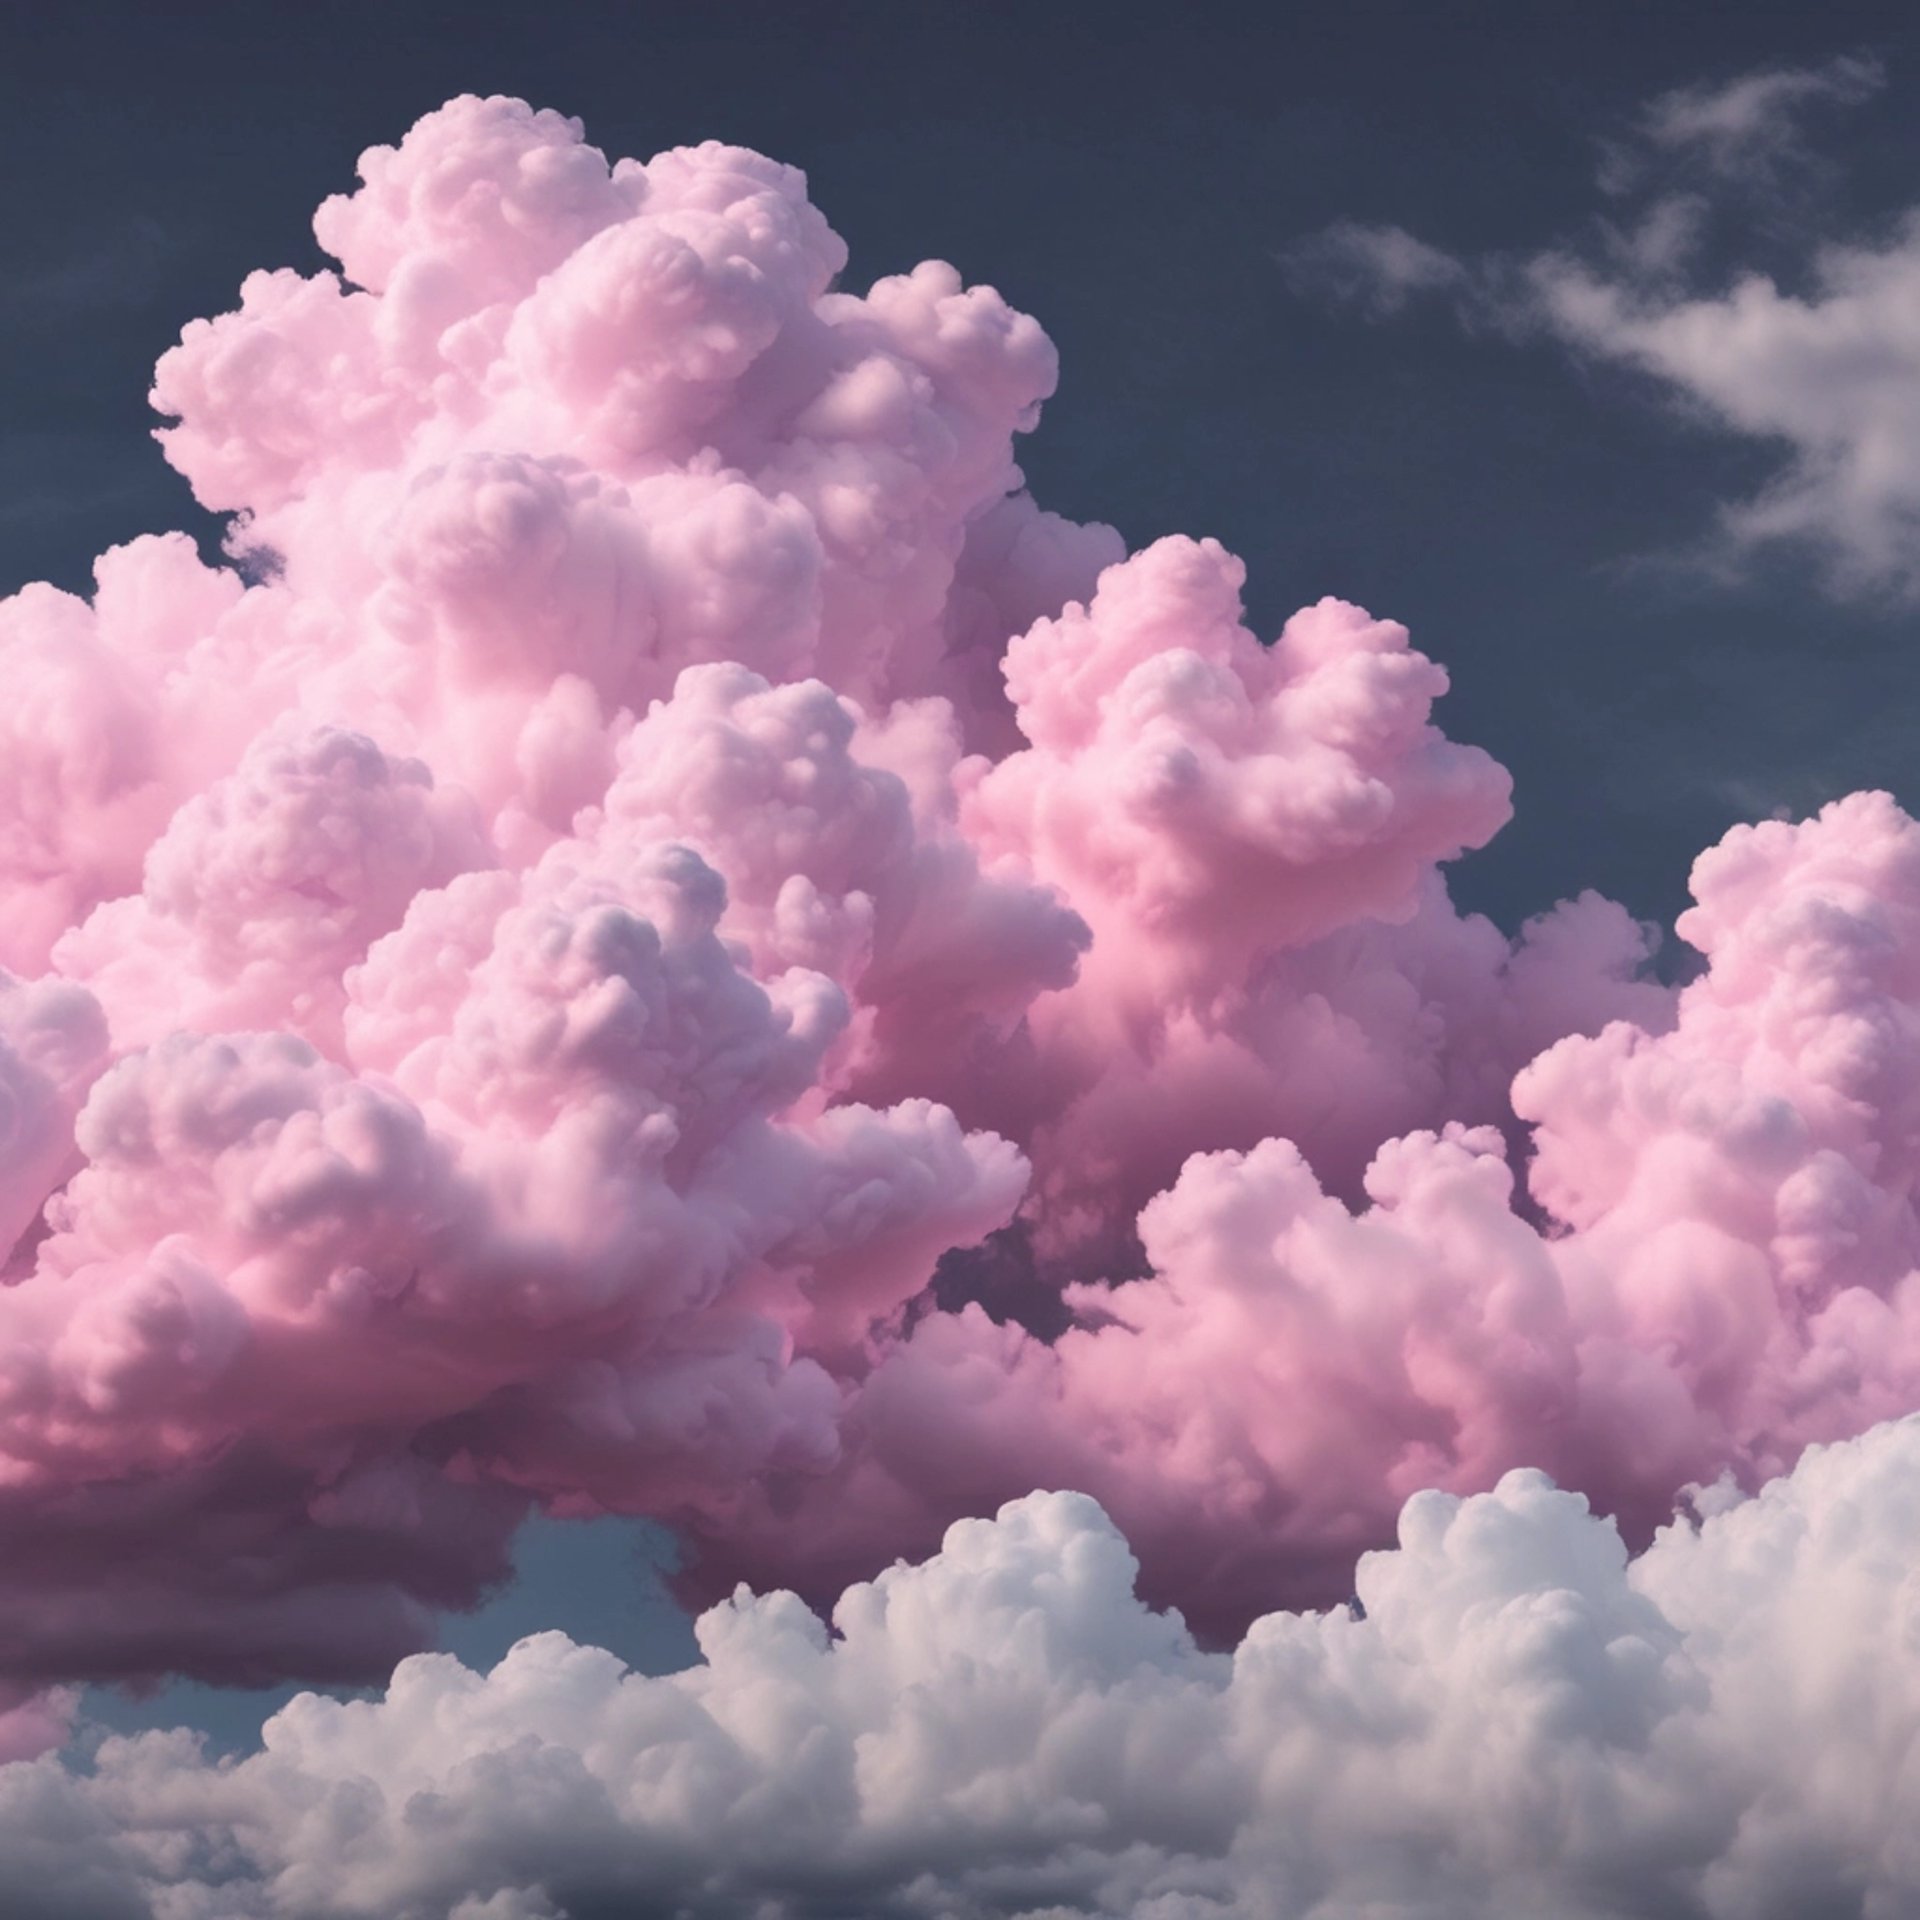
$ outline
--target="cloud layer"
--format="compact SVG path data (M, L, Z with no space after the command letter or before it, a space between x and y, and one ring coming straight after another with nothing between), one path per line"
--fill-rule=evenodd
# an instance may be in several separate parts
M1920 1899L1920 1864L1907 1823L1920 1722L1911 1544L1920 1513L1920 1423L1908 1420L1806 1458L1755 1500L1702 1495L1709 1518L1674 1524L1632 1562L1613 1527L1531 1470L1468 1499L1422 1492L1400 1514L1398 1548L1361 1561L1356 1607L1258 1619L1232 1654L1200 1651L1179 1621L1138 1601L1127 1544L1087 1497L1041 1492L950 1531L938 1556L847 1592L829 1630L790 1595L738 1596L700 1621L701 1664L651 1679L554 1633L525 1640L486 1676L441 1655L408 1660L378 1701L299 1699L268 1722L261 1753L216 1766L181 1732L104 1741L86 1767L45 1760L0 1771L0 1859L28 1914L239 1920L449 1915L488 1920L624 1914L1121 1915L1317 1920L1364 1912L1443 1920L1482 1914L1780 1916L1841 1911L1890 1920Z

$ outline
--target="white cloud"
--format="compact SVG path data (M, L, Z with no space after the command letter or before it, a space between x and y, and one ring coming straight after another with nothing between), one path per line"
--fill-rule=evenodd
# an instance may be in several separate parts
M1516 259L1459 259L1398 229L1338 225L1291 254L1300 284L1378 317L1396 312L1417 294L1444 295L1464 325L1549 336L1578 356L1647 375L1693 423L1752 441L1775 455L1774 472L1754 495L1724 503L1701 559L1735 568L1765 549L1789 547L1814 556L1832 590L1847 595L1920 594L1920 205L1880 230L1826 239L1783 182L1788 165L1809 163L1800 118L1814 104L1857 105L1882 84L1877 62L1850 56L1815 70L1757 72L1722 86L1672 91L1648 105L1629 140L1604 148L1602 188L1631 197L1619 216L1596 222L1589 239ZM1792 271L1718 270L1709 247L1736 202L1746 207L1770 247L1789 246ZM1340 273L1310 271L1322 259L1338 261Z
M1920 215L1918 208L1885 241L1828 245L1815 254L1809 291L1790 293L1763 274L1744 273L1723 291L1707 293L1638 284L1631 275L1558 253L1534 261L1531 277L1543 323L1577 351L1648 373L1709 423L1778 448L1780 466L1758 495L1726 505L1721 522L1734 554L1781 542L1809 545L1825 558L1835 587L1847 592L1920 589Z
M701 1621L702 1665L648 1679L555 1633L524 1641L488 1676L437 1655L404 1662L383 1701L299 1699L269 1722L260 1754L216 1766L177 1732L105 1742L91 1771L47 1759L0 1769L0 1864L15 1915L155 1915L160 1920L696 1915L1131 1915L1176 1920L1680 1915L1755 1920L1829 1912L1892 1920L1920 1903L1920 1852L1906 1816L1920 1782L1920 1418L1820 1451L1751 1501L1703 1496L1704 1524L1675 1526L1630 1564L1611 1525L1530 1472L1470 1500L1423 1493L1405 1509L1398 1551L1368 1556L1358 1578L1366 1616L1272 1614L1230 1655L1198 1652L1179 1622L1136 1601L1127 1546L1086 1497L1039 1494L950 1531L941 1555L848 1592L829 1631L790 1596L739 1597Z

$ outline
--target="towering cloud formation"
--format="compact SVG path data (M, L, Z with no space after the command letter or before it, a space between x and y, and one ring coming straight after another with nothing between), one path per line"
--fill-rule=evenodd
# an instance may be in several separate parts
M666 1910L689 1915L1171 1915L1246 1920L1547 1914L1583 1920L1661 1913L1753 1920L1842 1911L1891 1920L1920 1899L1909 1807L1920 1712L1910 1552L1920 1509L1920 1424L1908 1421L1806 1459L1761 1497L1670 1528L1636 1561L1582 1500L1523 1470L1474 1498L1418 1494L1400 1515L1398 1548L1362 1560L1357 1608L1260 1618L1231 1656L1199 1650L1179 1621L1136 1600L1127 1545L1086 1497L1042 1493L952 1529L939 1556L847 1592L828 1630L790 1595L738 1596L699 1622L702 1663L670 1678L643 1678L556 1633L525 1640L486 1676L439 1655L408 1660L379 1701L297 1700L268 1723L261 1753L216 1766L181 1732L108 1740L83 1770L49 1760L0 1770L0 1860L23 1916L417 1916L535 1920Z
M714 144L610 167L566 119L467 98L430 115L316 220L344 275L255 274L234 313L190 326L155 378L167 455L232 526L233 567L163 536L103 556L91 602L32 587L1 606L0 923L0 1529L0 1739L17 1748L58 1731L61 1682L83 1677L374 1678L497 1577L527 1506L656 1515L693 1540L695 1585L746 1567L825 1593L1040 1483L1094 1492L1138 1541L1147 1590L1222 1635L1278 1602L1339 1596L1406 1496L1546 1466L1644 1537L1686 1481L1766 1475L1916 1397L1913 1042L1920 830L1876 797L1733 838L1703 860L1684 934L1708 968L1681 996L1645 978L1649 936L1618 907L1584 894L1508 938L1451 907L1438 869L1505 821L1506 775L1433 724L1446 676L1393 624L1324 600L1266 644L1243 624L1240 565L1213 543L1170 538L1136 554L1031 502L1012 454L1056 376L1039 326L939 264L846 293L844 251L789 168ZM975 1540L1117 1567L1121 1551L1081 1503L1041 1504ZM376 1874L335 1904L405 1902Z

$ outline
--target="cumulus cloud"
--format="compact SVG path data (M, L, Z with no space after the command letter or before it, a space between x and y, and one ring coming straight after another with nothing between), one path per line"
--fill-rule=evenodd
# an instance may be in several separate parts
M236 313L190 327L155 379L168 453L208 504L237 511L236 547L273 556L251 584L168 535L104 555L91 602L32 587L0 607L10 682L0 855L9 889L0 1073L5 1088L0 1496L12 1549L0 1597L13 1676L372 1677L494 1578L528 1499L669 1513L837 1450L837 1393L822 1360L922 1289L942 1251L1004 1224L1022 1194L1024 1161L1008 1142L963 1127L903 1068L882 1108L848 1090L895 1030L930 1061L963 1060L1074 972L1086 928L1044 884L984 870L936 793L966 749L962 714L939 698L951 630L990 650L1114 547L1025 503L1009 446L1053 381L1052 349L1037 325L936 267L855 297L829 291L845 255L791 169L718 145L612 167L561 116L469 99L432 116L316 222L351 276L254 275ZM824 668L870 705L877 745L855 758L862 708L807 676Z
M207 506L235 516L223 566L176 534L101 558L88 599L34 586L0 604L0 1868L23 1914L588 1920L643 1909L684 1913L1754 1916L1841 1906L1874 1920L1908 1911L1917 1869L1899 1821L1919 1729L1907 1549L1920 1459L1920 828L1883 794L1736 831L1700 860L1678 928L1701 965L1682 991L1649 968L1654 935L1591 893L1508 935L1449 900L1443 870L1508 818L1505 770L1438 723L1446 672L1391 621L1328 598L1272 634L1248 626L1241 568L1216 542L1172 537L1129 555L1113 531L1048 514L1023 491L1016 441L1054 380L1039 324L933 262L856 293L843 247L791 168L716 143L612 165L551 112L471 97L363 157L358 189L327 201L315 230L341 271L251 276L234 312L191 324L155 374L167 453ZM1346 229L1320 265L1384 311L1427 292L1642 366L1794 450L1779 488L1729 523L1746 543L1793 534L1868 580L1902 580L1899 460L1912 235L1825 254L1810 290L1701 288L1697 192L1660 194L1588 252L1491 270ZM661 1680L540 1635L485 1675L406 1657L507 1572L514 1529L536 1507L649 1515L679 1528L689 1592L743 1587L701 1621L702 1665ZM74 1745L70 1681L388 1680L383 1698L300 1699L267 1726L261 1752L216 1764L180 1731ZM1715 178L1791 148L1767 128L1869 90L1866 66L1673 96L1648 111L1638 147Z
M822 1589L901 1536L929 1545L949 1512L987 1509L1035 1479L1096 1492L1136 1544L1153 1594L1178 1599L1198 1626L1231 1633L1273 1599L1336 1599L1356 1553L1383 1533L1397 1504L1420 1487L1479 1488L1518 1460L1549 1468L1645 1538L1680 1486L1731 1472L1749 1486L1789 1466L1801 1448L1920 1403L1920 1220L1910 1182L1919 1157L1920 828L1883 795L1856 795L1804 823L1739 828L1699 861L1681 933L1706 959L1663 1032L1625 1020L1551 1045L1517 1075L1513 1105L1532 1126L1526 1191L1519 1193L1501 1132L1458 1124L1389 1140L1372 1158L1356 1205L1333 1195L1290 1140L1195 1157L1139 1215L1145 1277L1066 1290L1072 1325L1047 1342L972 1310L921 1319L860 1381L847 1422L858 1443L814 1486L729 1516L718 1567L818 1569ZM1598 948L1610 930L1602 902L1537 936Z
M1129 1552L1083 1500L1022 1506L842 1604L840 1643L788 1599L711 1615L707 1678L641 1684L592 1653L540 1641L489 1679L406 1666L384 1705L297 1708L241 1769L207 1768L172 1735L5 1775L18 1880L86 1912L583 1914L664 1886L686 1907L865 1899L922 1910L1351 1910L1367 1832L1466 1912L1497 1874L1598 1903L1605 1846L1660 1797L1614 1750L1684 1721L1691 1625L1624 1574L1615 1534L1514 1468L1547 1468L1643 1545L1687 1483L1754 1484L1916 1402L1920 830L1882 795L1734 835L1702 859L1682 934L1706 965L1681 994L1649 977L1653 935L1614 902L1578 894L1511 936L1451 904L1443 870L1507 820L1507 774L1438 725L1448 678L1398 624L1329 598L1256 635L1238 561L1210 540L1164 539L1136 553L1031 501L1014 456L1056 374L1040 326L938 262L852 292L845 251L791 168L718 144L610 164L560 115L467 98L429 115L316 218L341 273L251 275L234 312L190 325L155 375L166 452L257 565L209 566L177 535L103 555L90 600L32 587L0 606L11 699L0 715L0 1229L0 1738L17 1754L59 1739L74 1679L377 1680L504 1573L526 1512L649 1514L690 1541L690 1590L735 1577L824 1597L1044 1483L1097 1496L1139 1550L1143 1593L1221 1645L1276 1606L1339 1600L1414 1495L1403 1555L1361 1577L1368 1620L1269 1620L1229 1663L1132 1600ZM1402 1670L1446 1623L1448 1514L1513 1514L1605 1631L1517 1722L1605 1753L1546 1809L1531 1748L1506 1785L1528 1818L1433 1853L1454 1802L1328 1803L1309 1834L1268 1797L1321 1738L1427 1739L1439 1793L1480 1731ZM1746 1886L1733 1830L1653 1840L1644 1888ZM1238 1745L1238 1673L1270 1646L1306 1746ZM1562 1606L1510 1570L1462 1672L1491 1672ZM87 1884L40 1873L44 1835L66 1835ZM1401 283L1454 281L1402 248ZM1198 1756L1169 1801L1160 1753Z
M1787 549L1811 556L1838 594L1911 597L1920 590L1920 335L1920 210L1910 209L1872 228L1837 234L1809 183L1823 174L1803 122L1815 107L1857 107L1883 84L1877 61L1848 55L1819 68L1770 70L1662 95L1648 105L1629 134L1605 145L1599 179L1612 204L1587 237L1510 257L1460 258L1396 227L1339 223L1286 256L1297 286L1379 319L1426 295L1444 298L1464 325L1551 340L1581 357L1644 375L1689 422L1743 438L1776 456L1773 474L1753 497L1726 502L1696 557L1717 568L1739 568L1763 550Z
M791 167L717 143L611 165L562 115L467 97L430 114L315 217L340 272L251 274L233 312L190 324L155 372L166 456L232 525L232 567L164 534L104 554L90 600L32 586L0 606L11 699L0 719L0 960L0 1219L9 1249L0 1376L0 1678L23 1690L77 1678L370 1679L501 1576L525 1510L634 1512L743 1542L876 1441L869 1389L980 1296L1055 1330L1076 1313L1066 1289L1134 1271L1133 1218L1194 1154L1290 1137L1329 1193L1353 1198L1377 1149L1410 1129L1471 1122L1520 1139L1507 1082L1545 1044L1626 1016L1661 1030L1672 996L1642 977L1649 937L1617 907L1582 899L1512 940L1450 906L1439 869L1507 818L1505 772L1434 724L1447 676L1393 623L1328 599L1264 643L1243 621L1240 564L1211 541L1166 540L1138 554L1031 501L1013 453L1056 378L1041 327L938 262L851 292L845 251ZM866 1542L877 1563L951 1514L946 1492Z
M699 1621L700 1664L654 1679L554 1633L523 1641L488 1675L438 1655L408 1660L374 1701L299 1698L268 1721L258 1753L215 1764L178 1731L104 1740L88 1759L0 1767L0 1852L31 1913L581 1920L604 1914L1175 1915L1307 1920L1364 1912L1443 1920L1474 1914L1778 1916L1842 1910L1888 1920L1920 1899L1920 1868L1905 1818L1920 1716L1911 1549L1920 1485L1920 1423L1908 1419L1807 1457L1753 1500L1717 1493L1630 1560L1614 1527L1532 1470L1469 1498L1422 1492L1400 1513L1397 1548L1363 1558L1351 1607L1262 1616L1230 1654L1202 1651L1179 1620L1139 1601L1127 1544L1087 1497L1042 1492L951 1529L936 1556L847 1591L827 1626L789 1595L739 1593Z

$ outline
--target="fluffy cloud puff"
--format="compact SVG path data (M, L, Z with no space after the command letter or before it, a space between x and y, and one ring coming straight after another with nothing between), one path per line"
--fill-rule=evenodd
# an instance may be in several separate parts
M1308 1920L1366 1911L1426 1920L1548 1912L1584 1919L1665 1912L1754 1920L1831 1910L1890 1920L1920 1899L1920 1866L1905 1819L1920 1723L1910 1546L1920 1498L1920 1423L1908 1420L1807 1457L1753 1500L1717 1490L1631 1561L1614 1527L1532 1470L1467 1499L1426 1491L1403 1508L1397 1548L1362 1559L1353 1606L1259 1618L1232 1653L1210 1653L1136 1597L1127 1544L1085 1496L1039 1493L951 1530L937 1556L847 1591L827 1627L789 1595L738 1595L699 1621L700 1665L654 1679L554 1633L527 1639L484 1676L442 1655L410 1659L375 1701L297 1700L266 1724L260 1752L216 1765L182 1732L104 1740L85 1764L47 1759L0 1768L0 1850L30 1914L558 1920L655 1909L685 1914L1132 1915Z
M845 1005L824 977L789 972L771 994L739 971L714 932L722 885L691 851L671 845L627 853L616 880L556 858L520 877L484 871L426 893L353 974L345 1025L359 1073L292 1034L173 1035L120 1061L94 1084L74 1128L78 1166L48 1205L30 1269L0 1299L9 1359L0 1396L14 1670L134 1672L179 1663L241 1677L310 1657L338 1672L350 1605L309 1653L276 1625L252 1637L233 1618L306 1616L337 1581L381 1613L399 1595L446 1605L500 1572L501 1488L666 1511L716 1497L771 1461L824 1463L836 1451L835 1397L824 1372L793 1349L802 1328L826 1342L919 1289L941 1250L1004 1222L1024 1180L1018 1154L925 1102L781 1118L813 1084ZM180 1577L179 1507L208 1551L186 1591L115 1628L112 1607L47 1604L104 1559L130 1584ZM239 1459L256 1459L291 1535L276 1545L224 1506ZM339 889L308 903L322 930L338 925ZM235 923L267 947L277 930L257 912ZM370 1633L367 1664L395 1650L393 1626ZM424 1507L472 1515L439 1528ZM286 1567L263 1587L262 1557Z

